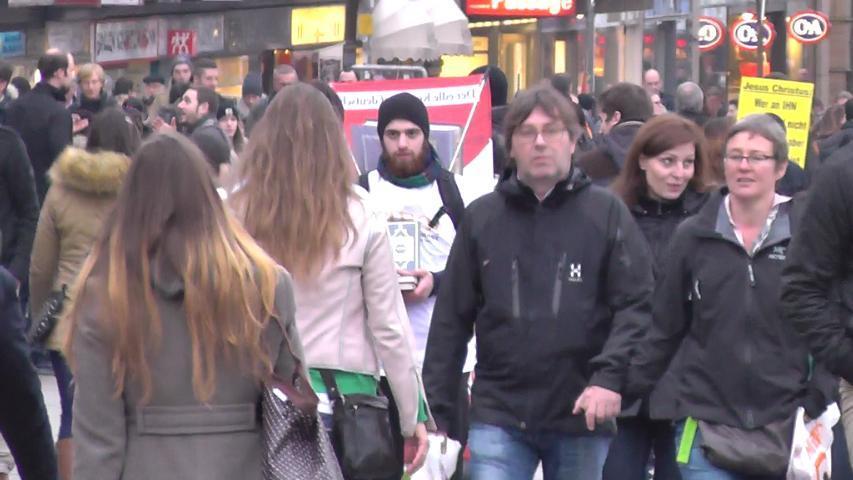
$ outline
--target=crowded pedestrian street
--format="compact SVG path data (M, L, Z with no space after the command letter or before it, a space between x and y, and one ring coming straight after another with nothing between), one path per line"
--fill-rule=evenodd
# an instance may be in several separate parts
M0 0L0 480L853 480L853 0Z

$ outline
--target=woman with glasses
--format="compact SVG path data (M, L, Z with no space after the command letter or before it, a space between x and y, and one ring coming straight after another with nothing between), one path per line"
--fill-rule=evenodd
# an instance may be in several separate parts
M707 199L704 182L704 170L708 166L703 132L691 121L675 114L662 114L645 123L639 131L626 157L625 165L611 188L625 202L638 224L653 254L657 277L668 255L671 238L676 228L683 220L699 211ZM604 471L604 480L645 480L649 456L653 451L655 478L659 480L680 479L676 464L671 422L665 419L672 400L672 387L671 376L666 376L652 395L644 401L639 412L628 410L618 421L618 434L611 445Z
M791 325L782 320L779 300L782 270L794 220L791 199L775 193L775 183L786 173L788 146L783 128L767 115L752 115L737 123L728 133L724 158L726 186L712 196L698 214L686 220L675 232L655 293L653 324L638 348L629 371L627 395L646 395L663 375L677 351L678 357L671 370L675 380L675 404L667 416L676 422L677 461L683 480L714 479L728 480L781 479L785 477L796 410L802 406L812 419L821 413L836 391L838 383L809 361L808 352Z

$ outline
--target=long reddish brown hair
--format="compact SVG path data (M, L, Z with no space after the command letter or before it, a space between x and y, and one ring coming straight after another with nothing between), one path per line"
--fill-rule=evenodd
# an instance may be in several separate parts
M328 99L319 91L307 84L296 84L285 88L277 94L261 120L252 131L252 138L242 158L241 187L230 199L243 220L247 230L272 256L298 279L304 279L321 269L326 262L334 260L350 235L355 235L348 203L354 192L355 171L353 161L346 144L341 123Z
M163 332L152 283L152 266L168 264L184 283L183 308L190 339L193 391L199 401L209 401L215 390L217 361L222 358L236 362L260 380L272 372L272 363L262 344L262 332L273 314L277 276L275 263L242 228L240 224L225 208L217 194L201 151L183 136L169 134L155 136L142 145L135 156L112 213L105 223L102 235L83 267L73 290L76 300L68 312L72 327L67 347L73 364L73 341L78 329L79 306L88 303L85 298L89 295L104 307L100 325L112 346L111 364L117 396L124 391L129 378L141 383L144 404L152 395L152 381L148 359L157 352ZM104 289L88 289L91 276L101 279L94 285L107 285Z
M688 187L696 191L703 191L705 187L705 171L707 167L707 158L705 142L703 133L694 122L675 114L663 114L647 121L639 130L626 156L625 163L620 174L610 187L630 207L636 205L640 197L648 194L648 186L645 173L640 167L640 158L649 158L657 156L670 149L686 143L693 143L695 147L695 170L694 175L688 183Z

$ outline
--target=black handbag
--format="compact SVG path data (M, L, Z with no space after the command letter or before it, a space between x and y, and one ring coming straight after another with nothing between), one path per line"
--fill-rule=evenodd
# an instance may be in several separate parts
M710 463L722 469L746 475L784 477L787 471L791 451L795 416L785 420L772 423L756 429L750 430L698 421L702 439L701 449Z
M349 480L371 480L394 477L402 474L403 466L403 458L398 455L392 432L392 426L389 418L388 399L382 396L358 394L342 396L339 391L332 372L328 370L320 370L333 410L332 442L345 478Z
M61 315L67 295L67 286L63 284L60 290L51 292L43 307L42 314L38 319L31 327L28 333L28 341L32 344L37 344L41 345L45 343L56 326Z
M263 480L344 480L328 437L317 412L318 398L304 374L303 362L294 354L286 330L282 324L282 330L295 363L293 377L289 381L274 375L265 385L261 401L263 440Z

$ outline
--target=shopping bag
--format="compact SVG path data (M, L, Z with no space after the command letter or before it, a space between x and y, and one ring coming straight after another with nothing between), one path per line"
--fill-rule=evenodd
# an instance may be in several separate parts
M822 415L816 419L805 422L803 407L798 408L793 437L793 445L786 480L830 480L832 468L831 461L831 449L833 438L832 428L839 420L841 415L837 403L830 404Z
M410 480L449 480L455 472L461 448L461 443L442 435L429 434L429 448L424 466L412 475Z

